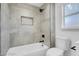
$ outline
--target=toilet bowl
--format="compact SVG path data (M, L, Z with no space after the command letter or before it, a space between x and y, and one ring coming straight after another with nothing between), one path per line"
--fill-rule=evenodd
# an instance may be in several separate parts
M47 54L45 55L50 56L63 56L64 52L65 51L57 48L50 48L47 52Z
M56 47L54 48L52 48L48 49L47 54L46 52L46 56L62 56L66 54L66 53L70 48L70 40L67 38L63 38L65 37L61 38L63 37L57 37L56 40L56 44L55 42Z

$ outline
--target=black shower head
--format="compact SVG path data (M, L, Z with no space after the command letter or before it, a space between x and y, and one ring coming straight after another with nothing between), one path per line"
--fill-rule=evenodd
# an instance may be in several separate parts
M43 12L44 9L41 9L38 11Z

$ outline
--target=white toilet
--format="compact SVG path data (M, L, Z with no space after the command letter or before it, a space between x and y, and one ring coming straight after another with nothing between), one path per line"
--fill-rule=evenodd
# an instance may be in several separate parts
M57 37L56 40L55 46L57 47L48 49L47 53L45 54L48 56L62 56L67 53L68 50L69 52L70 48L70 40L68 38L62 37Z

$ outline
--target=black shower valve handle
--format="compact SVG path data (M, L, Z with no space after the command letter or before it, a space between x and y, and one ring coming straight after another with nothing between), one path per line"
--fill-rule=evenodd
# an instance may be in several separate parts
M44 42L44 40L39 41L42 42Z

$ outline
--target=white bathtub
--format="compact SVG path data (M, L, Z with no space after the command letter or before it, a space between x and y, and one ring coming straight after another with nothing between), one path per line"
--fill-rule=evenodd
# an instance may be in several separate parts
M42 47L42 43L35 43L33 44L32 44L21 46L10 48L7 53L7 56L45 56L46 54L47 49L48 51L48 46L43 44L43 45Z

